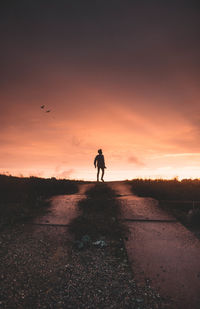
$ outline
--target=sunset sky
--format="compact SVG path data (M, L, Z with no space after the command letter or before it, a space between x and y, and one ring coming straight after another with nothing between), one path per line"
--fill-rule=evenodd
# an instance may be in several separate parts
M0 80L0 172L15 175L67 178L75 179L96 180L96 172L92 163L99 147L103 149L107 168L104 180L131 179L137 177L153 178L157 177L170 178L177 176L181 178L200 178L200 7L197 1L105 0L73 0L69 1L49 0L20 0L18 1L4 1L0 8L1 55L0 60L1 75Z

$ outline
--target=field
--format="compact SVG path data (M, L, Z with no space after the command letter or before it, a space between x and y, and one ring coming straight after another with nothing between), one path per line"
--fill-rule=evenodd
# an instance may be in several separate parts
M46 179L34 177L24 178L14 177L12 176L0 175L0 229L4 226L28 220L34 217L40 213L46 211L48 207L48 198L54 195L76 193L78 190L78 182L74 181L66 180L58 180L54 178Z

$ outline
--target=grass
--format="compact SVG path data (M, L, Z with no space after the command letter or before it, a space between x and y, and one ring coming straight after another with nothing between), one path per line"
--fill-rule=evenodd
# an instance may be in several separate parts
M104 183L97 183L96 185L86 192L87 197L90 198L102 200L105 199L114 199L116 196L115 191L113 190Z
M120 201L115 199L115 192L105 184L101 183L97 184L86 192L87 198L79 202L78 205L80 211L80 215L72 221L69 227L70 232L73 233L75 239L80 240L82 236L87 235L94 241L103 237L111 240L118 239L124 237L126 232L124 226L118 220L120 213Z
M128 182L132 188L132 192L140 196L146 196L158 199L159 200L180 200L185 201L189 200L192 201L200 201L200 180L198 179L193 180L189 179L184 179L180 181L176 179L168 180L159 179L153 180L149 179L143 180L145 179L135 179Z
M0 175L0 227L30 220L47 209L48 205L47 199L53 195L64 194L76 193L78 190L78 182L67 180L58 180L55 178L46 179L34 177L24 178L14 177L12 176Z
M148 180L138 179L134 179L134 180L127 182L131 185L131 189L133 193L139 196L146 197L151 197L157 199L160 207L171 213L180 220L184 224L200 228L200 180L198 179L193 180L189 179L184 179L180 181L176 179L168 180L159 179L155 180L147 179Z

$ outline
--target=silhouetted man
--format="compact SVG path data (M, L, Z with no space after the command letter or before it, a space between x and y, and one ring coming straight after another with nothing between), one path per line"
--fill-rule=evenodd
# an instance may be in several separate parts
M104 169L106 168L103 153L102 155L102 151L100 148L98 151L99 154L95 157L94 163L95 169L97 165L97 182L99 182L99 175L100 169L102 170L102 174L101 178L102 182L104 182L103 178L104 174Z

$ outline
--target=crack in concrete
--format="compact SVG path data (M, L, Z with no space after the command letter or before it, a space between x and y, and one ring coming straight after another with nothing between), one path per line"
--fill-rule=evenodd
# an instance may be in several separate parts
M137 222L151 222L149 223L154 222L159 222L164 223L162 222L166 223L170 222L168 223L174 223L172 222L176 223L179 221L175 220L166 220L162 219L164 220L160 219L162 220L156 219L133 219L125 218L120 220L122 220L122 221Z

